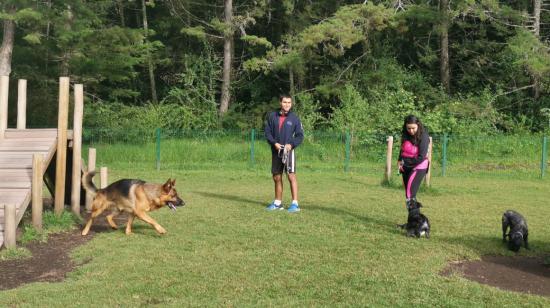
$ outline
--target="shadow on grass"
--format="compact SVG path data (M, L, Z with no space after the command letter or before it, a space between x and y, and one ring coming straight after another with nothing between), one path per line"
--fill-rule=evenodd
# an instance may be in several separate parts
M503 242L501 237L497 236L481 235L465 235L463 236L437 236L437 239L443 242L453 245L466 247L474 251L480 255L492 255L515 256L538 256L542 254L548 254L549 252L547 243L535 240L530 240L529 243L530 250L525 249L523 245L518 253L515 253L509 250L506 242Z
M377 225L380 229L388 231L390 233L398 234L402 232L397 226L396 221L390 221L386 219L380 218L375 218L374 214L370 217L365 215L361 215L357 213L343 209L334 207L327 207L313 206L309 205L304 207L305 210L320 211L328 213L334 215L351 217L352 218L365 223ZM404 219L406 220L406 216Z
M221 194L209 192L194 191L192 192L205 197L219 199L223 200L234 201L251 205L259 206L264 207L268 205L255 200L244 198L241 196L237 196L225 194Z

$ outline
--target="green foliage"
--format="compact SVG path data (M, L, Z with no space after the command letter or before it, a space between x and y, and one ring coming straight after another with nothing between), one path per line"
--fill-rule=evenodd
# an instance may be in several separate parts
M295 96L295 101L293 105L293 111L297 113L301 121L304 130L307 136L309 131L311 132L317 127L325 122L325 120L320 111L320 105L319 101L314 98L312 94L308 93L300 93Z
M510 39L508 47L515 56L514 64L526 69L533 74L540 77L546 75L550 72L550 53L548 47L543 43L529 31L518 31L517 35Z

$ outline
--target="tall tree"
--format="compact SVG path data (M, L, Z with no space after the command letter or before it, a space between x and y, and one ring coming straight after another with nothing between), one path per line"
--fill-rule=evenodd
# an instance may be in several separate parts
M224 0L224 16L225 28L224 33L223 56L223 64L222 83L220 103L219 112L222 116L226 113L228 109L231 96L230 90L231 82L231 72L233 57L233 4L232 0Z
M537 37L540 41L540 32L541 20L540 22L541 14L541 4L542 0L533 0L533 32L536 38ZM532 75L533 89L533 97L536 101L537 100L539 99L541 90L540 79L537 75Z
M3 18L3 35L2 44L0 48L0 76L9 76L11 72L11 62L14 43L15 25L13 19L9 18ZM8 8L7 13L11 15L15 12L15 5Z
M2 44L0 47L0 76L9 76L12 69L12 55L14 46L16 27L16 22L20 21L24 23L36 23L40 18L40 14L35 9L31 7L29 0L4 0L0 5L0 22L2 25L3 34L2 39ZM30 33L25 38L32 40L37 40L36 35ZM29 32L34 29L29 29Z
M440 80L443 87L447 93L450 93L450 76L449 53L449 4L448 0L440 0L439 2L441 19L440 28Z
M148 48L146 51L147 52L146 57L147 55L148 68L150 84L152 99L153 103L158 103L157 91L156 86L154 68L154 66L151 54ZM147 41L147 37L149 32L147 14L146 8L146 4L145 0L142 0L141 3L142 3L143 25L145 36L146 41Z

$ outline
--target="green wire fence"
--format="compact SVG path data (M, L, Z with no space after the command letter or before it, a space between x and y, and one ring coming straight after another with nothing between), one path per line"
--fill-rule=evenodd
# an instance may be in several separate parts
M85 146L97 148L97 160L99 164L121 168L138 168L143 170L182 169L249 168L270 170L271 160L271 152L263 134L263 130L226 130L208 131L174 130L111 130L88 128L83 130L83 142ZM489 135L467 136L440 134L432 134L433 143L431 172L433 176L515 176L544 178L548 163L548 137L541 135ZM313 131L305 133L304 142L296 149L297 165L298 170L356 172L383 176L385 170L387 147L387 135L361 132ZM400 135L394 135L393 151L393 165L396 162L400 144Z

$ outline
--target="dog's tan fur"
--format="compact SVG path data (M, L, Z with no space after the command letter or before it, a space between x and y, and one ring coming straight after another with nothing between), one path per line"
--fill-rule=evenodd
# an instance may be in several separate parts
M130 180L128 179L117 181L102 189L98 189L93 183L92 179L96 172L90 172L83 175L82 180L82 184L85 190L94 194L91 214L82 232L82 235L87 235L94 219L106 210L112 211L106 218L110 226L115 229L119 228L112 219L122 211L127 212L128 216L125 233L128 235L132 233L132 224L135 217L139 218L153 226L159 234L163 234L167 231L146 213L164 207L168 202L179 206L185 204L179 197L175 188L175 180L169 179L163 184L159 184L147 183L140 180Z

